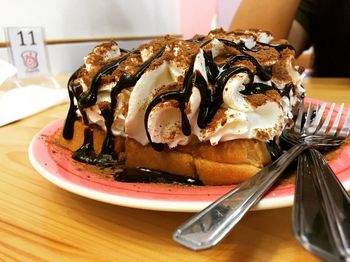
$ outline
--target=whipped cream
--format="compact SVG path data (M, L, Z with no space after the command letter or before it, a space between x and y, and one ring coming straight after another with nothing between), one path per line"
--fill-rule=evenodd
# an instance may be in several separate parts
M191 125L192 134L196 136L199 141L209 141L212 145L216 145L221 141L225 141L242 138L253 138L264 141L270 140L279 135L284 127L285 123L283 104L280 101L268 100L262 105L256 106L250 103L240 92L245 89L245 85L250 81L248 74L244 73L238 73L227 81L223 93L223 103L221 106L221 111L217 113L218 116L204 129L199 128L196 121L198 114L201 97L197 88L193 85L192 94L188 104L191 109L187 116ZM153 142L160 143L166 143L170 148L186 144L190 141L190 137L184 135L181 130L181 115L176 103L165 102L165 103L154 108L150 114L148 122L148 129ZM195 58L194 69L199 71L209 85L202 49ZM138 130L137 136L127 130L129 136L135 139L144 145L148 143L146 135L142 130ZM218 41L212 41L213 49L217 51L223 45ZM145 113L138 110L139 119L143 119ZM221 52L216 52L218 56ZM264 82L259 79L258 82ZM136 125L137 121L132 124Z
M121 57L121 52L119 47L117 43L113 41L101 44L95 47L84 59L84 66L83 76L79 80L80 85L82 86L83 92L89 92L92 78L103 66ZM105 120L101 113L101 111L98 104L106 102L111 103L110 92L116 82L112 81L114 82L107 83L100 86L98 90L96 104L90 107L84 109L86 116L89 121L89 124L95 124L101 127L102 130L106 131ZM75 99L75 105L78 106L79 102ZM125 128L119 126L122 130ZM123 99L120 101L128 101ZM91 81L87 81L88 78Z
M116 99L116 107L112 110L114 120L110 130L115 136L120 135L132 138L144 145L150 142L166 144L171 148L197 141L203 142L207 141L213 145L230 140L244 138L268 141L281 134L284 127L292 117L292 108L299 102L305 91L301 85L303 75L300 68L294 64L294 52L287 46L278 51L273 48L280 45L273 42L273 36L268 32L256 30L250 30L228 33L218 30L210 33L199 43L174 39L168 37L162 42L141 46L139 55L142 62L151 61L150 65L135 81L134 85L124 89L115 97L111 99L111 90L118 82L120 75L116 75L111 81L100 86L98 90L96 104L82 109L87 116L89 124L96 124L106 131L106 120L97 104L105 102L111 104L113 99ZM198 127L198 120L202 111L203 93L203 87L198 86L193 75L203 77L208 95L217 95L218 90L222 87L220 98L216 98L221 104L215 108L216 112L205 127ZM97 48L85 59L85 69L88 73L94 71L104 63L123 57L117 44L112 44L109 49ZM189 96L183 111L179 110L179 101L176 97L182 97L184 79L189 76L193 77L189 84ZM153 105L154 99L169 91L178 94L171 99L161 99ZM245 56L225 67L216 61L226 61L235 56ZM190 134L184 135L182 125L185 117L187 119L191 130ZM91 90L82 76L79 80L83 88L83 92L87 93ZM208 68L208 54L215 63L216 71ZM126 71L133 66L133 59L127 60L128 64L122 68ZM271 70L271 77L264 76L258 70L266 70ZM162 43L163 53L152 61L153 57L159 52ZM237 70L225 79L226 70ZM145 115L150 104L153 106L146 120ZM98 57L102 57L102 62L97 64L93 62ZM225 39L232 42L225 42L221 39ZM265 54L267 48L271 52ZM208 108L214 111L214 106ZM218 74L213 78L212 73Z

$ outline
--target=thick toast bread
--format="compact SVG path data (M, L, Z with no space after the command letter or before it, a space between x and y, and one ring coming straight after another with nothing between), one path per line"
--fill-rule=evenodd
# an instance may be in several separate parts
M197 178L202 181L205 185L223 185L240 183L254 175L264 167L271 159L265 143L252 139L239 139L220 143L216 146L212 146L208 143L200 143L192 145L179 146L174 149L170 149L166 148L160 152L155 151L150 145L143 146L133 139L126 139L123 137L116 137L114 149L116 153L125 152L125 166L129 168L142 167L167 172L173 174ZM76 121L74 125L74 134L73 138L69 140L65 139L61 135L59 139L59 144L72 151L78 150L84 143L84 135L87 128L82 122ZM100 129L96 126L93 130L93 141L95 152L98 154L101 150L104 139L104 131Z

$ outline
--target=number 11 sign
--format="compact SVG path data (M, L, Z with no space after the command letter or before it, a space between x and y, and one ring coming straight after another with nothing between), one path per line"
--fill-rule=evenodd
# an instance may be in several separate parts
M6 27L7 37L10 44L11 55L12 61L15 66L18 70L17 75L18 78L25 78L29 77L38 76L48 75L49 73L48 65L46 57L46 53L44 41L43 31L41 27Z

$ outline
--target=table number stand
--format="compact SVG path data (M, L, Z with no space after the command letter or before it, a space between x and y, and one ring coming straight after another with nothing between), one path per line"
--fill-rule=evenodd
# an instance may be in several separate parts
M46 49L44 37L43 27L5 27L5 33L9 46L9 55L11 63L18 69L16 76L7 81L13 82L14 87L23 87L37 78L40 82L36 81L39 85L56 89L61 87L53 77L51 76Z

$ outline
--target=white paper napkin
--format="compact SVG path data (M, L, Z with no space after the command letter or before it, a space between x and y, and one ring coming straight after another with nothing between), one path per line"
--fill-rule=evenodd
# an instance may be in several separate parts
M4 81L5 81L9 78L13 76L17 73L17 69L13 65L6 62L0 59L0 86L2 85Z
M27 85L29 86L18 87L8 90L0 92L0 127L13 122L29 116L48 108L62 103L68 101L68 94L66 89L55 89L37 85ZM0 60L0 89L1 91L1 85L7 78L11 77L16 73L16 69L12 65Z
M34 85L30 85L22 88L17 88L9 90L0 95L0 126L2 126L15 121L29 116L39 112L52 106L57 105L64 102L68 100L67 90L63 89L52 89Z

